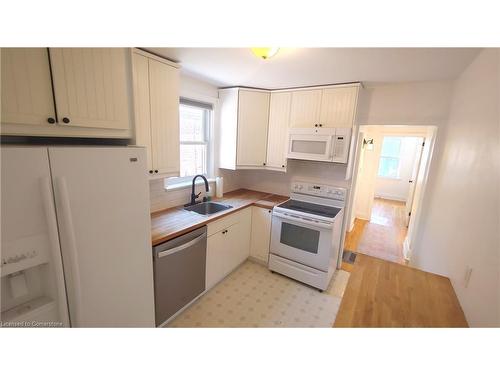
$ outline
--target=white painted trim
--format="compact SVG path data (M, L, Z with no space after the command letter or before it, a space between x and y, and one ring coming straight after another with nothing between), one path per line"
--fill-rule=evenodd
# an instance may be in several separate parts
M411 250L408 237L406 236L403 242L403 255L405 259L405 260L409 261L411 257Z

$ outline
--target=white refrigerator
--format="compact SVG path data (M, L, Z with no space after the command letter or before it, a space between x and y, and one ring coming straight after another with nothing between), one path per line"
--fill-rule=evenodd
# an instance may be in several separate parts
M146 172L146 150L138 147L1 147L1 326L27 327L155 327L152 251L150 233L149 188Z

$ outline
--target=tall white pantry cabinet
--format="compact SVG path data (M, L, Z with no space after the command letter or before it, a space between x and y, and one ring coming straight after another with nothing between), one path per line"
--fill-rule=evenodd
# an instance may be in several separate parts
M146 146L148 156L147 171L151 177L161 177L178 176L180 171L179 138L179 65L140 50L133 50L133 77L135 112L135 125L136 129L135 140L136 145Z

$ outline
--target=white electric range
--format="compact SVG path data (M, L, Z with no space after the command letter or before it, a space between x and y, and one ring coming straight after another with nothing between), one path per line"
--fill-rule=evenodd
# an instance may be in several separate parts
M322 291L326 290L338 263L339 254L342 235L341 231L346 197L346 189L327 185L303 182L293 182L291 189L292 193L290 199L273 208L269 265L269 269L312 286Z

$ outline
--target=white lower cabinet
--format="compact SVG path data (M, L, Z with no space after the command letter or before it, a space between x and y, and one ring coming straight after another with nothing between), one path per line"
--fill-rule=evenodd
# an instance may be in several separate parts
M206 280L206 290L210 289L236 268L244 261L248 258L250 250L250 240L252 215L251 208L246 208L207 225L208 238L207 243Z
M272 216L272 210L265 208L253 206L252 209L252 224L251 233L250 252L250 256L267 264L269 255L270 240Z

